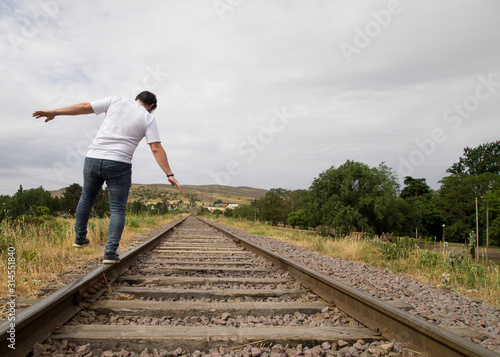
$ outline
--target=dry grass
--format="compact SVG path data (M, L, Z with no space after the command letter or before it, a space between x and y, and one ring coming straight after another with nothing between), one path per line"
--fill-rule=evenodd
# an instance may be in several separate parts
M307 248L308 250L320 253L329 256L348 259L359 262L371 262L378 259L380 256L373 247L363 243L367 241L357 237L351 237L348 239L337 240L324 237L312 231L276 227L265 225L251 221L230 219L224 217L220 217L216 219L226 225L241 229L254 234L266 236Z
M469 259L467 253L447 252L434 252L416 247L409 241L398 244L381 242L377 239L362 239L358 237L350 237L339 239L323 237L313 232L273 227L250 221L237 220L221 216L215 219L223 224L255 234L269 237L304 247L309 250L328 256L347 259L368 264L379 269L386 269L397 274L401 274L410 279L446 289L476 299L480 299L500 308L500 270L498 265L485 266Z
M102 258L107 237L109 219L90 219L88 227L88 238L90 242L89 246L82 249L77 249L72 246L74 239L74 219L51 218L41 222L0 222L0 296L10 295L7 282L8 248L15 247L15 296L20 297L34 297L39 288L58 281L60 275L85 265L90 261ZM119 251L126 251L134 237L146 232L153 227L169 223L178 217L168 216L134 216L127 218L127 223L120 244Z

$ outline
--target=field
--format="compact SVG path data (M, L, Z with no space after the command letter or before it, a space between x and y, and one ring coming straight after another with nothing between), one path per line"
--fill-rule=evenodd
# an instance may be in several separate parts
M223 217L216 217L217 221L229 226L241 229L254 234L270 237L304 247L311 251L317 252L327 256L347 259L368 264L379 269L386 269L396 274L401 274L410 279L442 288L476 299L485 300L500 309L500 266L493 263L486 265L475 262L465 250L433 251L419 248L411 238L405 238L396 243L385 242L378 239L362 239L358 236L339 239L320 236L313 232L274 227L256 222L239 220Z
M73 248L74 236L74 219L47 217L32 221L11 222L7 220L0 222L0 297L14 294L20 297L35 297L39 288L56 282L61 274L69 272L78 272L80 267L90 264L100 265L104 251L104 245L107 240L107 233L109 218L103 219L92 218L89 222L88 229L89 246L83 249ZM135 237L147 232L152 228L166 224L180 217L171 215L145 215L141 216L127 216L125 229L121 239L119 251L126 251ZM9 291L7 281L9 276L8 271L15 274L15 284L14 293ZM9 267L9 257L16 259ZM14 253L9 256L9 252ZM13 272L11 266L15 268Z
M253 200L263 198L268 190L242 186L236 187L217 185L182 185L183 195L179 194L177 189L168 184L155 184L149 185L133 184L130 191L129 202L137 200L147 204L152 204L166 200L173 202L181 201L187 203L192 197L199 203L211 204L219 200L225 203L248 204ZM54 196L61 197L65 189L50 192Z
M499 266L495 264L478 264L458 245L450 244L447 251L438 246L417 245L415 240L406 238L397 243L384 242L377 239L362 239L355 237L336 239L320 236L313 232L275 227L254 222L242 221L214 215L210 219L216 219L222 223L256 234L271 237L305 247L310 250L329 256L348 259L369 264L379 269L386 269L409 278L487 301L500 308L500 275ZM98 262L102 258L107 232L108 219L92 219L89 223L89 238L92 242L88 248L81 250L73 248L74 233L73 229L74 219L58 217L37 217L31 221L13 222L6 220L0 222L0 296L8 296L8 258L9 247L15 247L16 271L16 294L20 297L33 297L40 287L56 281L60 275L86 264L90 261ZM135 237L144 233L157 226L165 224L177 218L173 216L129 215L120 247L124 250ZM231 191L207 192L208 197L215 200L225 194L231 196ZM490 248L490 259L500 254L500 249ZM147 186L153 195L163 187ZM242 201L253 199L250 197L234 196Z

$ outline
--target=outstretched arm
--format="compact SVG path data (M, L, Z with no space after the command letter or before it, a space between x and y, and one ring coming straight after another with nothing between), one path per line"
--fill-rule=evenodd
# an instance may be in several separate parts
M52 120L59 115L73 115L90 114L95 113L89 101L84 103L81 103L53 110L45 111L35 111L32 116L37 119L42 117L46 117L45 122Z
M168 161L166 153L160 142L150 143L150 147L155 158L158 164L162 169L167 176L172 174ZM177 187L182 194L182 190L176 179L171 175L168 179L172 186Z

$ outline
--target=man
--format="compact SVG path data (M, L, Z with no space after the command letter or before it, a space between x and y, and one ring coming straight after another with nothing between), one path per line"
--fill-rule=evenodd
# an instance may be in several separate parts
M162 146L155 118L151 115L157 106L157 98L152 92L144 91L137 95L135 100L118 97L110 97L96 101L77 104L66 107L48 111L35 111L32 116L37 118L46 117L45 122L49 122L59 115L105 114L104 120L86 155L83 172L84 180L82 194L76 212L75 232L76 236L73 247L82 248L88 245L90 241L86 238L87 232L87 225L93 205L104 182L106 182L109 194L110 213L111 213L108 232L108 239L105 249L103 263L108 264L116 263L120 260L116 253L125 224L125 215L128 196L131 185L131 166L133 154L140 141L145 137L158 164L165 173L169 182L182 193L182 189L172 173L165 151Z

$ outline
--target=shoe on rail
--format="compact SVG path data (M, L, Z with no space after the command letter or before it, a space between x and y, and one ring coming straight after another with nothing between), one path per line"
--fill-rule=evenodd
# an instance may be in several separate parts
M120 260L118 254L114 253L105 253L104 255L103 264L114 264L119 262Z
M73 246L74 247L79 248L83 248L89 245L89 240L86 238L76 238L74 243Z

